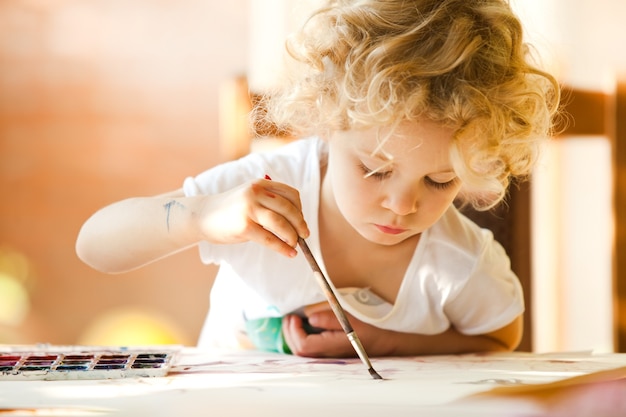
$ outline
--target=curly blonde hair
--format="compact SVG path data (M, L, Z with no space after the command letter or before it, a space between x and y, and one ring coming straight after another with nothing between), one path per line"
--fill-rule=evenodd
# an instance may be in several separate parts
M531 63L530 49L523 41L522 26L506 0L332 0L308 20L301 30L288 39L287 50L296 66L289 69L284 87L269 93L262 99L263 117L275 126L300 135L313 134L326 135L335 130L360 129L395 126L404 121L418 121L425 118L454 128L456 132L450 152L454 169L464 185L463 201L481 210L493 207L504 198L512 177L527 177L536 161L540 145L551 133L553 118L559 106L560 88L555 78Z

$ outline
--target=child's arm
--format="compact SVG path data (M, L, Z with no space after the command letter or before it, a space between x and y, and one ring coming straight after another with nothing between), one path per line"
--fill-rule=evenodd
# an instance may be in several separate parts
M493 332L481 335L464 335L452 327L442 333L434 335L425 335L396 332L377 328L350 317L351 323L369 356L404 356L442 354L454 354L476 352L499 351L512 351L518 346L521 339L524 317L520 315L509 324ZM296 355L318 357L348 357L355 356L355 352L330 311L320 311L309 317L309 323L313 326L331 330L308 336L301 327L301 319L296 316L289 316L284 319L283 326L286 339L292 351Z
M98 211L86 221L79 233L76 244L77 255L87 264L100 271L111 273L117 273L131 270L194 245L203 240L215 243L236 243L248 241L255 241L287 256L296 256L295 246L298 236L308 237L308 230L302 214L298 191L284 184L260 179L220 194L185 197L181 189L161 196L129 198L110 205Z

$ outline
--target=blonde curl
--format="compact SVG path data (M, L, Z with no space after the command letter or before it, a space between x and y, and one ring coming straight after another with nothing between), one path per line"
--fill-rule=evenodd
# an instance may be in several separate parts
M313 15L299 32L289 38L286 48L292 64L285 75L285 84L265 96L261 102L264 121L299 135L317 134L324 136L335 130L360 129L395 126L405 121L418 121L425 118L455 128L454 143L450 152L455 171L464 184L466 202L478 209L488 209L504 199L511 177L528 177L536 161L542 143L550 136L554 118L558 111L560 88L555 78L534 64L529 46L523 42L522 25L505 0L333 0Z

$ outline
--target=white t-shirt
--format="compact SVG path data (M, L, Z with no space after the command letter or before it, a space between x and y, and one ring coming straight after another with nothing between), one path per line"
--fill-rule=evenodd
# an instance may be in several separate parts
M339 289L338 296L345 310L360 320L384 329L421 334L435 334L443 332L451 325L464 334L473 335L486 333L507 325L525 309L520 282L510 268L510 262L501 245L494 240L491 232L478 226L451 206L436 223L422 234L406 273L394 304L390 305L364 289ZM219 264L220 268L211 292L210 310L199 341L199 346L230 347L239 345L237 334L246 319L285 315L299 310L304 306L326 300L303 254L291 259L253 242L228 245L217 245L201 242L199 247L202 262ZM307 243L326 275L317 232L320 185L320 161L325 160L328 150L325 142L317 138L299 140L269 152L252 154L216 167L184 181L183 188L186 196L219 193L268 174L273 180L288 184L299 190L305 218L312 233Z

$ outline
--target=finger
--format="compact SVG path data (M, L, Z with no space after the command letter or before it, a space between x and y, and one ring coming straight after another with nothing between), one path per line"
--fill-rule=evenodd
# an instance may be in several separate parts
M276 195L277 196L271 199L266 199L262 201L263 206L279 216L285 221L285 225L288 225L289 229L292 229L295 237L294 244L298 237L306 238L310 235L310 231L302 213L286 199L280 196Z
M266 179L257 181L254 185L262 187L266 198L263 200L267 207L272 210L282 214L293 227L296 231L297 236L305 238L309 236L310 232L302 213L302 206L299 192L291 186Z
M249 240L265 246L285 256L292 258L297 255L297 250L271 231L255 223L249 227L246 233L247 239Z
M343 331L326 330L318 334L307 334L302 327L302 319L296 315L288 315L283 318L283 334L287 344L294 355L306 357L355 357L355 352L347 337Z
M290 201L292 205L296 207L298 211L302 211L301 201L298 190L286 184L271 180L266 178L258 181L256 183L262 186L270 192L276 195L279 195L284 198Z
M302 346L307 335L302 326L302 320L299 316L291 314L284 316L282 326L283 334L286 342L293 354L301 356Z
M294 355L308 357L322 357L324 354L324 345L321 343L319 338L315 338L316 335L310 335L304 330L302 319L296 315L288 315L283 318L283 334L287 344Z
M320 328L331 330L342 330L342 326L336 316L332 310L328 309L329 310L321 310L311 314L312 315L307 315L310 325L315 327Z
M327 301L323 301L318 303L309 305L304 307L303 310L304 315L308 317L318 312L329 310L331 310L330 304Z
M265 206L256 207L251 211L250 216L251 220L272 233L292 247L296 247L298 236L298 231L293 226L291 222L286 218L284 214L277 210L281 210L278 208Z

